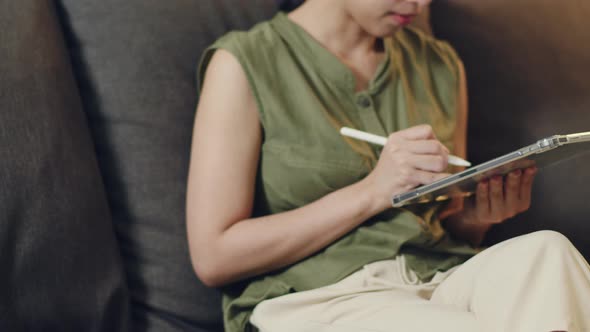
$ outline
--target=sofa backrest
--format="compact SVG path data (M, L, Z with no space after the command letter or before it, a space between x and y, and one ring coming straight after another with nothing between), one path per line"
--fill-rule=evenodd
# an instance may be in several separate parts
M0 331L128 331L128 296L118 246L116 242L106 198L91 139L59 23L51 0L0 1Z
M470 104L468 155L475 162L481 162L550 135L584 131L590 131L590 96L588 92L590 72L590 2L571 0L554 1L548 0L488 0L484 1L462 0L433 1L432 23L436 35L451 42L464 60L468 81ZM516 235L540 229L555 229L567 235L586 257L590 259L590 209L588 203L590 192L590 154L543 170L538 174L534 188L532 206L528 212L507 223L495 228L490 238L491 243Z
M192 130L197 97L196 80L196 67L203 49L230 29L245 29L275 12L275 0L100 0L58 0L58 5L85 110L89 121L124 261L131 298L132 319L135 331L222 331L220 295L218 291L204 287L193 273L189 257L185 221L185 197Z

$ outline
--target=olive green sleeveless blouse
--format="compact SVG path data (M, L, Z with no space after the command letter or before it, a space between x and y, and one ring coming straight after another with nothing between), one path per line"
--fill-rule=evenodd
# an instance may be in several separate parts
M366 176L377 161L358 151L359 143L345 140L339 133L339 126L344 125L383 136L416 124L427 123L432 125L438 138L452 151L452 137L455 129L460 60L449 45L411 28L402 29L383 41L388 54L365 91L355 92L355 77L346 66L283 13L279 13L272 20L258 24L248 32L230 32L205 51L199 69L199 81L203 82L205 70L215 50L222 49L229 51L237 58L246 75L257 104L264 137L260 157L255 202L255 216L277 213L297 208L312 202L333 191L356 182ZM410 267L416 271L421 279L428 280L439 270L445 270L468 259L476 251L468 245L454 242L444 230L436 216L441 204L425 204L406 209L390 209L372 218L356 229L313 256L276 272L248 280L224 289L223 311L226 331L255 330L247 321L255 305L264 300L294 292L307 290L335 283L370 262L392 258L398 254L404 254ZM379 155L381 147L365 145L375 156Z

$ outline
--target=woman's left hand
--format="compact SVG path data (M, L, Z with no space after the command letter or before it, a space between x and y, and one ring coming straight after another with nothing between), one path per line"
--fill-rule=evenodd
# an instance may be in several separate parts
M477 187L474 197L467 199L453 199L439 215L440 219L445 221L446 227L458 237L468 241L475 246L480 246L486 233L492 225L501 223L530 208L532 185L537 170L536 166L524 169L513 171L504 176L496 176L480 182Z
M537 171L537 167L531 167L521 170L515 170L509 173L505 176L495 176L479 183L476 190L475 198L465 203L464 211L463 212L469 221L480 224L496 224L501 223L529 209L531 201L531 194L534 177Z

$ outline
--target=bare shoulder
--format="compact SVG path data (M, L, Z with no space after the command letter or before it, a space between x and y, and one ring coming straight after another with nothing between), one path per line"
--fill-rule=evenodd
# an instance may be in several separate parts
M237 58L230 52L224 49L217 49L213 55L206 69L203 84L203 91L201 91L201 95L208 93L207 86L221 84L225 83L225 87L229 89L244 89L248 88L246 75Z
M215 113L219 116L230 115L232 119L225 119L225 121L238 120L245 120L245 117L251 119L250 124L254 120L258 121L257 104L252 91L245 72L238 60L231 52L223 49L217 49L213 55L206 69L203 82L199 103L197 109L197 121L201 117L205 117L206 113Z
M213 137L225 137L232 136L251 137L256 136L260 129L256 103L248 82L246 75L237 58L231 52L219 48L213 55L207 68L197 109L197 114L195 122L195 135L203 137L204 140L209 140Z

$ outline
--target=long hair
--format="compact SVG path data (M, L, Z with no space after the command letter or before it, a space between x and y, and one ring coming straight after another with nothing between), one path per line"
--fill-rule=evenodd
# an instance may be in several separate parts
M288 12L293 10L302 4L305 0L277 0L278 4L280 10Z

